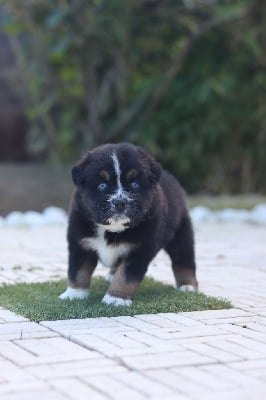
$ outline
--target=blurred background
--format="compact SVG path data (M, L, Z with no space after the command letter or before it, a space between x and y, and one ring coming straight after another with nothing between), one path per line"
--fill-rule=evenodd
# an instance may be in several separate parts
M73 188L69 172L71 164L86 150L105 142L129 141L146 147L179 179L189 194L214 198L223 194L238 195L235 205L239 205L239 195L252 195L255 199L266 194L266 1L259 0L68 0L0 0L0 215L5 215L12 210L40 210L51 204L66 208Z

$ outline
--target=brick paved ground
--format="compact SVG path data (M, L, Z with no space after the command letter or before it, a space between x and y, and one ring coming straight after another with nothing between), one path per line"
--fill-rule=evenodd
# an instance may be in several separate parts
M120 399L209 400L251 400L264 400L266 396L266 226L227 224L200 225L196 230L198 272L201 290L208 294L230 298L235 306L232 310L209 311L175 314L143 315L132 317L120 317L33 323L0 307L0 398L7 400L58 400L90 398L94 400ZM7 229L1 230L0 259L0 282L41 281L65 276L66 264L66 249L64 228L49 228L23 230ZM150 267L150 275L167 282L173 282L168 258L161 252ZM97 272L102 274L106 271L100 267Z

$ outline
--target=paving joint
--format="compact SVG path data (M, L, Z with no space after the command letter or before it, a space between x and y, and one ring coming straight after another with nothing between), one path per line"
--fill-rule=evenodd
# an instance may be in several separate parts
M264 400L266 391L266 268L265 227L245 224L202 224L196 227L196 249L199 279L202 293L230 299L233 304L233 309L191 312L175 314L137 315L133 317L121 317L58 321L43 321L38 324L0 307L0 396L7 400L30 400L34 398L54 400L78 400L88 396L96 400L142 400L146 399L183 400L206 400L210 399L246 400L251 397L257 400ZM60 278L66 276L66 248L64 227L47 227L40 229L5 229L1 241L0 264L0 283L33 282ZM160 252L150 267L149 275L167 283L174 283L169 261L164 253ZM100 266L97 273L104 275L107 271Z

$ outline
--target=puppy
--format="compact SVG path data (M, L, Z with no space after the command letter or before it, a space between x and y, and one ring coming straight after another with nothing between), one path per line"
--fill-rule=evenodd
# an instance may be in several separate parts
M91 277L98 261L110 269L109 279L111 284L101 302L108 304L129 306L147 270L149 264L161 248L165 250L170 256L177 289L184 291L197 290L198 285L196 277L193 232L182 189L176 179L162 168L144 149L128 143L102 145L87 153L72 169L72 176L76 189L71 203L67 238L69 247L68 288L59 298L64 299L85 298L89 296Z

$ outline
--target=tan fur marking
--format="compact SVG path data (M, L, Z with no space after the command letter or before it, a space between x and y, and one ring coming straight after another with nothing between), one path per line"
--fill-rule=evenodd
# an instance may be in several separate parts
M112 275L114 275L117 270L119 265L115 264L117 265L112 266L112 269L111 267L109 273Z
M108 182L110 179L110 175L106 170L102 170L100 173L100 176Z
M134 179L137 175L137 171L134 169L133 169L128 172L126 177L128 181L129 180Z
M135 281L127 282L126 279L125 272L125 268L124 264L121 264L121 265L116 271L113 277L113 279L111 283L107 292L110 296L117 297L125 299L132 299L137 290L139 286L140 282Z
M183 285L191 285L195 288L197 289L198 287L198 283L197 281L194 273L186 268L187 267L179 266L174 266L173 269L174 274L177 286L178 287L182 286Z
M77 273L76 277L75 282L69 280L69 287L74 288L81 288L86 289L90 287L91 279L91 277L95 268L95 266L91 266L90 264L86 263L84 263Z

